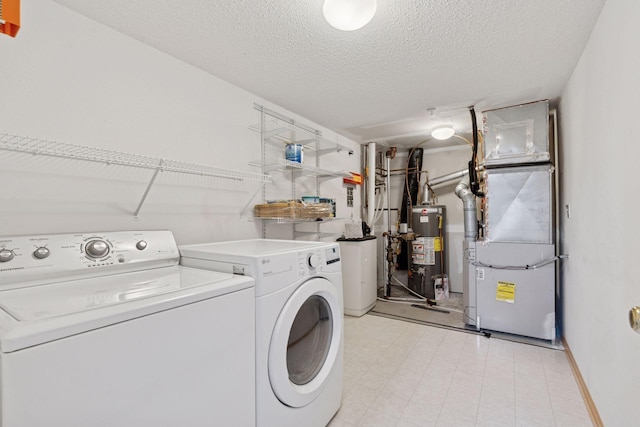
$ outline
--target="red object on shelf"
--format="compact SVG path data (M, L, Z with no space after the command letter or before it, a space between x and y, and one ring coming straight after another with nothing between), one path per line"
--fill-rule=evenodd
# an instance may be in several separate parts
M361 185L362 183L362 175L360 174L355 173L351 172L352 177L350 178L343 178L343 183L348 184L357 185Z
M12 37L16 36L20 28L20 0L0 0L0 32L8 35Z

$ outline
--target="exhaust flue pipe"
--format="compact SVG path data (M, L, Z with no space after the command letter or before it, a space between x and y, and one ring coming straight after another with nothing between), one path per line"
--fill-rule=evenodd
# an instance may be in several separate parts
M445 175L432 179L430 179L427 175L427 179L423 185L422 196L422 200L421 204L426 205L430 204L430 190L434 189L449 183L449 182L459 178L463 177L469 173L468 169L464 169L459 171L458 171Z
M477 240L478 230L477 214L476 209L475 197L466 182L462 181L456 186L455 191L456 196L460 198L463 202L464 218L464 226L465 240L469 242Z
M434 188L440 185L445 184L456 179L463 177L469 173L468 169L464 169L459 171L458 171L445 175L428 180L430 185L433 189Z
M422 198L420 204L423 205L429 205L430 203L430 193L428 181L426 181L423 185L422 190ZM427 179L428 180L428 176Z

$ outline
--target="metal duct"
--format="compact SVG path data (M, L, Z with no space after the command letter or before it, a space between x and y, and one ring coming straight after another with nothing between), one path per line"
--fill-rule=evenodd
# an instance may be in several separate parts
M468 169L465 169L458 171L429 180L429 184L430 184L432 188L439 185L447 183L455 179L463 177L469 173Z
M430 192L428 182L423 183L422 198L420 202L421 205L426 205L430 204Z
M421 204L425 205L430 204L430 189L434 189L443 186L456 179L463 177L469 173L468 169L465 169L458 171L435 178L431 179L424 183L423 187Z
M463 201L464 219L464 223L465 241L471 242L477 240L478 231L478 227L475 197L467 183L463 181L458 184L455 189L455 194Z

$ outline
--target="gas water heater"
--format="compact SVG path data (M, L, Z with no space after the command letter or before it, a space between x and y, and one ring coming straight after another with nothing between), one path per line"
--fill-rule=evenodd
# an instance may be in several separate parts
M446 207L442 205L419 205L413 207L411 227L415 234L415 239L409 242L409 288L415 292L429 299L444 299L448 293L447 262L445 248L446 220Z

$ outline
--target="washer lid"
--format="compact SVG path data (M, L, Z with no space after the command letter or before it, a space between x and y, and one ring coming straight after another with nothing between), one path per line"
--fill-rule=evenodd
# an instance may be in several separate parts
M0 292L0 349L7 352L139 317L254 286L253 279L221 273L178 266L143 271L22 288Z

